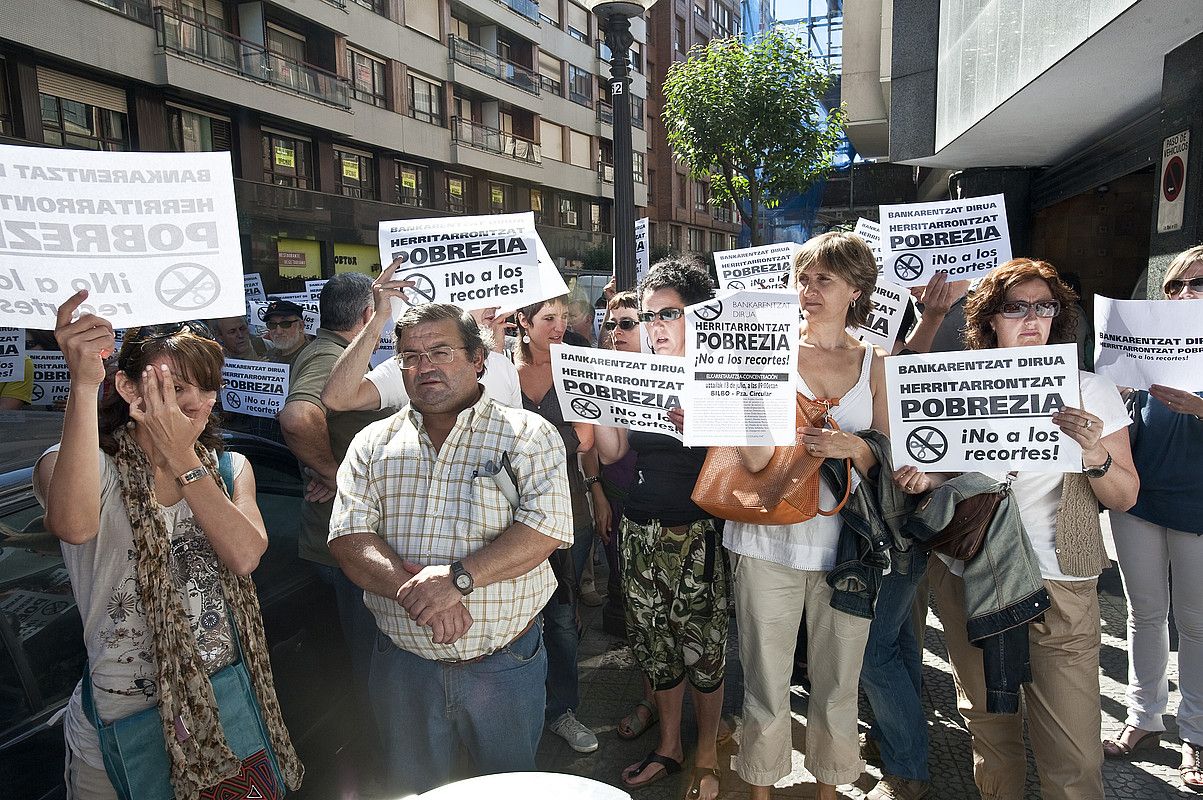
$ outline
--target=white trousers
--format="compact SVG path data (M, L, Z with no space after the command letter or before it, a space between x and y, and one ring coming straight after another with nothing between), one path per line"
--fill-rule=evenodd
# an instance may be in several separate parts
M1129 675L1127 724L1146 731L1164 731L1163 715L1167 710L1169 691L1167 676L1169 649L1168 617L1172 601L1179 638L1179 683L1181 699L1177 718L1181 739L1203 746L1203 536L1159 526L1126 513L1110 511L1110 518L1128 605ZM1171 598L1170 572L1174 575Z

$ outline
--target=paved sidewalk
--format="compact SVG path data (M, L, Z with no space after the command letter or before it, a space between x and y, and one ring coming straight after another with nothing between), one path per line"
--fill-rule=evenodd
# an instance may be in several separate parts
M545 734L540 751L540 768L585 776L619 786L622 768L638 761L656 744L656 727L636 741L622 741L615 733L615 724L641 698L642 683L626 645L602 632L600 609L582 608L586 630L581 645L581 720L599 733L600 750L590 755L577 754L555 735ZM973 782L969 735L955 708L955 692L938 616L929 612L924 659L924 683L931 737L932 800L963 800L980 797ZM1159 750L1143 754L1137 762L1106 762L1104 769L1107 797L1117 800L1146 800L1200 796L1181 788L1177 773L1179 746L1173 716L1177 701L1177 671L1176 634L1172 634L1170 715L1166 717L1168 731ZM1117 567L1112 566L1100 579L1100 603L1102 611L1102 686L1103 736L1116 736L1123 725L1126 676L1126 607ZM742 704L743 680L735 645L737 633L733 617L724 713L737 720ZM786 798L813 798L815 781L803 768L803 754L794 750L794 772L781 782L775 796ZM631 792L635 800L681 800L688 785L680 775ZM801 747L805 737L807 695L803 687L793 687L794 744ZM880 776L880 769L870 765L854 787L842 787L847 798L862 798ZM747 788L732 771L724 770L722 796L731 800L747 798ZM1041 797L1034 767L1029 758L1027 799L1036 800ZM695 738L690 707L687 701L685 743L688 756ZM861 720L872 718L862 697ZM724 766L735 748L719 754ZM682 775L688 774L690 765L687 759Z

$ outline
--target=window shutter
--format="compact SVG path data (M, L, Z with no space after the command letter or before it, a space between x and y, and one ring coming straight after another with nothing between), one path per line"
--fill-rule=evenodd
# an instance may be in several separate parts
M126 114L128 110L125 89L109 86L86 79L44 68L39 66L37 72L39 91L46 94Z

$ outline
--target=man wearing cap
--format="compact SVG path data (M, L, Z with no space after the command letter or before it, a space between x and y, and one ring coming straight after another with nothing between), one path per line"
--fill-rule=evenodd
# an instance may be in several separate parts
M264 311L264 320L268 330L266 337L273 343L273 349L265 356L264 361L291 364L310 339L305 333L304 310L297 303L277 298L269 298L269 302Z

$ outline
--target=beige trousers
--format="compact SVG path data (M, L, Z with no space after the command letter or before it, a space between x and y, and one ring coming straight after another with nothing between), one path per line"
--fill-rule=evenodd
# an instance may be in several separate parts
M1096 581L1044 581L1052 603L1043 623L1029 625L1029 644L1033 683L1024 685L1022 694L1043 797L1047 800L1103 800L1100 687L1099 678L1100 618ZM982 651L967 640L963 580L952 574L940 559L932 557L928 574L944 631L958 695L958 707L972 734L975 781L984 800L1022 800L1026 767L1021 714L988 714L985 710L985 690Z
M736 771L745 782L757 786L771 786L791 772L792 724L789 684L801 615L806 610L811 690L807 709L805 767L819 782L834 785L852 783L862 772L857 729L859 675L871 621L837 611L828 604L833 590L826 583L826 572L801 571L751 557L739 557L734 574L740 659L744 671L745 693L743 712L743 729Z

